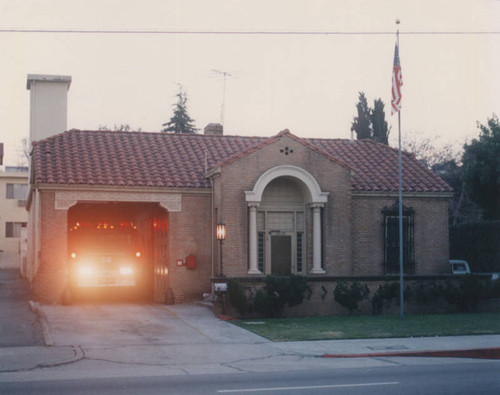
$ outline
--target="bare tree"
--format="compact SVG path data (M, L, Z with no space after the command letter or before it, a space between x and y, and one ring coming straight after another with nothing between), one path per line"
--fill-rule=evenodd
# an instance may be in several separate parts
M17 151L17 166L22 167L28 167L30 160L30 147L28 146L28 142L27 138L23 138L21 141L20 146Z

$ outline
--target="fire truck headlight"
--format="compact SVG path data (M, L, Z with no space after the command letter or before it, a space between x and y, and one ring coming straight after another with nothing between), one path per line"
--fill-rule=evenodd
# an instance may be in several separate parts
M78 269L78 274L85 277L90 276L93 274L93 268L89 265L80 265Z
M123 275L133 275L133 268L131 267L120 267L120 274Z

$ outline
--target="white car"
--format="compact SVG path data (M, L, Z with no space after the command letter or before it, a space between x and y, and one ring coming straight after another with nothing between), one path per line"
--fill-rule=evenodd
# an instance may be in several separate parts
M451 267L452 273L455 274L469 274L471 273L468 262L464 260L450 260L449 262Z

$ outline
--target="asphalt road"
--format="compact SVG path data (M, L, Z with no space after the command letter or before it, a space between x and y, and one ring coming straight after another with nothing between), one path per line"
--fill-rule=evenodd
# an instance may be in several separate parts
M74 395L91 393L95 395L162 394L174 395L242 394L354 394L380 395L401 394L482 394L500 394L499 362L469 363L452 363L447 364L427 365L395 365L390 367L314 370L287 372L180 376L110 378L102 379L88 378L76 380L56 380L6 383L0 383L0 394L70 394Z
M30 289L27 280L21 278L18 269L0 269L0 347L8 347L29 346L44 345L41 328L36 316L31 310L28 303L31 297Z

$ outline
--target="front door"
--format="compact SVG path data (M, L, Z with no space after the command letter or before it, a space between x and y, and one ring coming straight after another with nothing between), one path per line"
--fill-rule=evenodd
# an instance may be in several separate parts
M286 276L291 274L292 260L292 239L291 235L271 235L271 274L279 276Z

